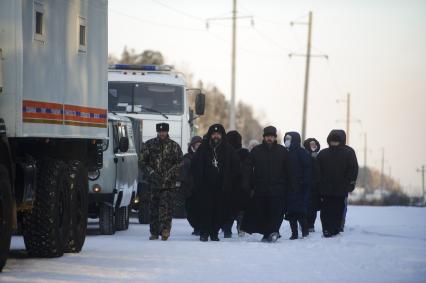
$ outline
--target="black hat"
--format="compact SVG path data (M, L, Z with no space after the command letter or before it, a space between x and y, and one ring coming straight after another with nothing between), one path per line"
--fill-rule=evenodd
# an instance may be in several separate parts
M277 130L276 128L272 126L267 126L269 127L264 128L264 132L263 134L264 138L266 136L275 136L276 138L277 134Z
M236 149L238 149L242 148L242 137L240 133L238 131L234 130L233 131L229 131L226 136L229 143Z
M218 133L222 134L223 139L224 138L226 134L226 132L224 128L221 124L214 124L210 126L208 130L207 136L210 138L213 133Z
M156 124L156 131L159 132L168 132L169 130L169 124L167 123L160 123Z
M190 142L190 146L191 146L197 143L200 143L204 140L199 136L196 136L192 137L192 138Z

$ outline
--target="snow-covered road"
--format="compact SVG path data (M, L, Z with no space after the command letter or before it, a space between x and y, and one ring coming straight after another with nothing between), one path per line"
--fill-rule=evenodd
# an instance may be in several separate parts
M113 236L97 236L97 224L90 224L89 232L84 249L80 254L66 254L63 258L49 259L28 259L23 251L24 245L21 237L13 237L12 253L4 271L0 276L0 282L133 282L178 283L185 282L210 283L253 282L257 283L296 282L325 282L329 283L370 282L426 282L426 208L386 207L351 207L348 212L347 229L343 234L331 239L322 239L318 220L316 228L318 232L311 234L308 238L294 241L287 240L290 234L288 224L284 222L281 231L283 237L279 242L272 244L259 242L261 236L255 235L212 242L202 243L195 237L190 235L191 229L185 220L174 220L171 238L166 242L148 240L149 230L147 225L139 225L134 218L128 231L118 232Z

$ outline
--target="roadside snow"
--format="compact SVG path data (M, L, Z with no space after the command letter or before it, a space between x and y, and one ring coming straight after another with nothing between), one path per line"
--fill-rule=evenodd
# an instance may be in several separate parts
M322 239L319 218L316 224L316 232L305 239L293 241L286 240L290 234L287 221L283 223L281 231L283 238L275 244L261 243L259 234L241 238L236 237L218 242L200 243L198 238L190 235L191 229L185 220L174 220L171 237L168 242L156 241L148 241L149 233L149 225L138 225L136 219L131 220L132 224L128 231L118 232L113 236L98 236L97 225L92 222L89 226L89 232L83 252L79 254L67 254L63 257L52 259L33 259L26 256L22 237L14 237L12 243L12 254L4 270L0 275L0 282L141 282L170 283L193 282L199 283L268 282L325 282L329 283L372 282L426 282L426 208L388 207L352 207L348 209L347 228L343 234L331 239Z

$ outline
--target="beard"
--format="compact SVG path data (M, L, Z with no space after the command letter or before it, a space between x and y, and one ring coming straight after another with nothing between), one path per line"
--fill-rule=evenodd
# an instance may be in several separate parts
M212 138L211 140L210 138L210 143L213 147L217 147L221 142L222 140L218 138Z

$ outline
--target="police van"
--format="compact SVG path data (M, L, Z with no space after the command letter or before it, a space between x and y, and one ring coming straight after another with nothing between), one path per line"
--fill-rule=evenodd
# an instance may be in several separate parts
M169 124L169 135L171 139L178 143L181 147L185 154L190 141L193 122L197 115L203 115L205 106L205 97L201 90L197 90L194 107L189 106L189 95L192 95L192 90L187 88L184 76L180 73L173 70L173 66L167 65L138 65L118 64L109 66L108 77L108 105L109 111L132 118L139 126L142 137L141 143L157 136L155 124L165 122ZM139 175L139 187L138 191L139 201L139 221L142 223L148 223L147 214L147 187L145 183L144 185L142 171ZM183 208L182 201L177 201L178 209L176 214L183 216Z
M129 226L130 207L132 202L136 197L138 173L138 157L135 147L135 134L130 119L126 117L117 115L113 113L108 113L108 139L104 140L103 145L103 168L89 172L89 218L99 218L99 222L100 234L110 235L115 233L115 231L127 230Z

